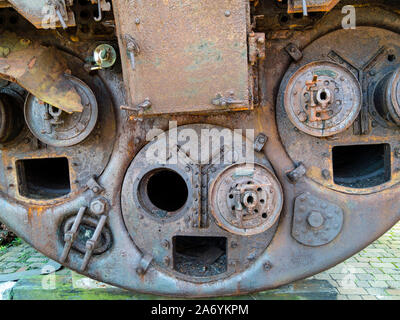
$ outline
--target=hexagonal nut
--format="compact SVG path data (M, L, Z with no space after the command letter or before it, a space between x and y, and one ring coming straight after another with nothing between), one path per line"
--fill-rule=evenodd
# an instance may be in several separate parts
M96 199L91 202L90 207L91 212L97 215L100 215L106 212L107 207L107 203L106 199L102 198L98 198L100 199Z

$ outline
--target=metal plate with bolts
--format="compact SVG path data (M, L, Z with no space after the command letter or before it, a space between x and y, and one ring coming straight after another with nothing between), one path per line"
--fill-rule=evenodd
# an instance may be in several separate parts
M92 131L96 125L98 114L98 108L96 98L90 88L82 81L70 75L69 79L81 97L84 108L80 113L76 112L69 114L59 109L42 102L30 94L27 96L25 104L25 118L28 126L34 136L44 143L56 147L65 147L75 145L84 140Z
M343 210L338 206L332 203L314 196L307 192L296 198L295 203L293 220L292 235L296 240L305 245L310 246L319 246L327 244L337 237L343 225Z

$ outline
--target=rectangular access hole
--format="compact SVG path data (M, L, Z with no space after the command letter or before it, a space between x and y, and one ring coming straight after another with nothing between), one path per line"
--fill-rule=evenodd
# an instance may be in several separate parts
M52 199L61 197L71 192L68 158L61 158L26 159L16 161L18 184L19 192L22 196L33 199Z
M208 237L186 236L175 236L173 239L173 251L174 269L183 274L200 277L207 277L212 276L226 272L227 268L227 253L226 249L227 245L227 239L224 237Z
M334 147L332 151L333 161L333 175L335 183L346 187L357 188L367 188L377 186L389 181L391 178L391 153L389 144L373 144L369 145L363 145L341 146Z

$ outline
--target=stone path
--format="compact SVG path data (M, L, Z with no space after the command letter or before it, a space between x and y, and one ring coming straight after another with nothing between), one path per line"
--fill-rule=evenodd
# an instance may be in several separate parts
M344 300L400 300L400 221L388 232L372 244L354 256L340 264L320 274L310 277L313 279L326 280L335 287L338 292L337 299Z
M307 279L277 289L248 296L238 297L242 299L328 299L351 300L400 300L400 222L386 234L359 253L342 263L324 272ZM0 299L94 299L159 299L160 297L136 294L95 281L77 274L67 269L63 269L55 274L57 275L38 276L20 280L16 282L0 282ZM0 274L4 274L37 269L42 269L50 260L25 243L19 245L11 247L4 251L0 252ZM55 288L44 288L49 283ZM57 288L57 283L61 283L63 285Z

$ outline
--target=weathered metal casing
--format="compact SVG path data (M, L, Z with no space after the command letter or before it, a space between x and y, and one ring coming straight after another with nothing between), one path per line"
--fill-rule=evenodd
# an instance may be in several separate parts
M153 115L166 113L205 112L223 110L241 110L251 108L251 84L248 65L247 42L247 33L249 17L248 2L239 0L203 1L188 0L184 2L172 0L168 1L113 1L117 30L121 52L123 70L128 102L134 107L149 99L153 105L144 112Z

